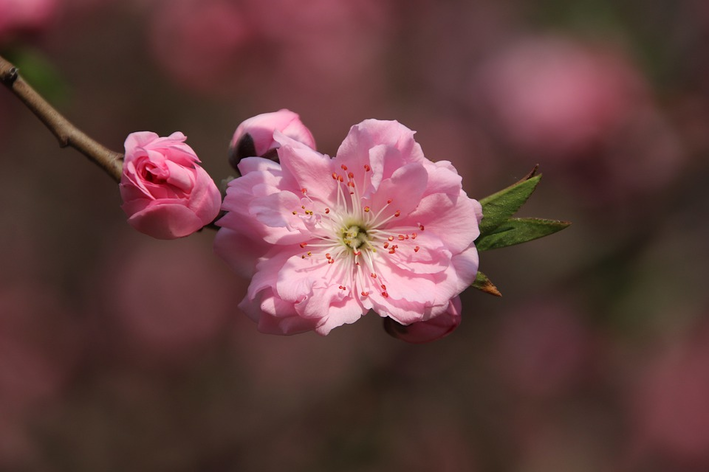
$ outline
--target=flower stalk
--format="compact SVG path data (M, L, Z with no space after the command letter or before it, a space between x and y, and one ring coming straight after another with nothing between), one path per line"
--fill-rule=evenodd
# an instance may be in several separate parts
M60 147L72 147L80 152L100 167L117 182L121 181L123 154L108 149L91 138L75 126L53 107L22 78L17 67L0 56L0 81L37 116L59 141Z

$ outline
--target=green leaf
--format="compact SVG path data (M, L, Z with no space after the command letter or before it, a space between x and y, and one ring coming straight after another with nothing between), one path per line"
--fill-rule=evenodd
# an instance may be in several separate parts
M541 174L528 178L481 200L480 201L483 211L483 218L479 226L481 234L481 238L490 233L501 225L508 221L509 218L514 215L527 200L535 189L541 178Z
M482 291L489 294L496 296L501 297L502 295L495 285L491 282L485 274L479 271L477 272L476 278L472 285L472 287Z
M478 238L475 243L478 251L483 251L500 248L523 243L537 239L557 232L569 226L569 222L556 220L529 218L509 218L508 220L496 227L493 231Z

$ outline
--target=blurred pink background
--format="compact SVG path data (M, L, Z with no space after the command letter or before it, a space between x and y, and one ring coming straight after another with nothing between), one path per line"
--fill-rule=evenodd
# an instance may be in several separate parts
M76 151L60 149L52 135L7 90L0 90L0 355L0 470L23 471L541 471L696 472L709 470L709 215L705 178L709 178L709 9L702 0L615 1L369 0L34 0L33 15L20 14L18 0L0 0L0 53L24 65L27 75L71 121L107 146L120 151L129 132L147 130L163 135L182 130L216 182L230 175L226 151L235 126L252 115L285 107L297 112L314 133L320 151L333 155L350 126L366 118L395 119L415 130L428 158L453 161L470 196L479 199L516 181L538 163L545 177L521 215L571 220L573 227L543 240L481 255L481 268L504 293L500 300L470 289L463 296L463 324L451 337L428 345L408 345L386 335L376 314L321 338L313 333L288 338L263 335L235 308L247 285L212 254L210 230L176 241L155 241L132 230L125 221L116 184Z

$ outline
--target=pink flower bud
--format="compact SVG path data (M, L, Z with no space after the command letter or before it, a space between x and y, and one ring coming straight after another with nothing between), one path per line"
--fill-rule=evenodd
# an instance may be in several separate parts
M181 132L176 132L167 137L161 137L151 132L137 132L129 135L125 142L125 155L120 190L123 201L122 208L129 218L128 222L138 231L159 239L174 239L190 235L215 219L218 215L221 203L220 192L206 171L198 165L200 161L192 148L185 143L186 138Z
M306 145L312 149L316 147L314 139L309 129L299 120L299 115L289 110L282 109L276 112L264 113L247 119L238 126L231 141L229 156L230 164L236 169L239 162L246 157L265 157L270 158L275 157L275 150L280 146L274 139L274 133L278 131L291 138Z
M402 325L390 318L384 318L384 327L388 334L394 337L410 343L421 344L437 340L446 336L456 329L461 324L461 314L462 306L460 297L455 297L449 303L448 309L440 315L428 320L413 323L409 325Z

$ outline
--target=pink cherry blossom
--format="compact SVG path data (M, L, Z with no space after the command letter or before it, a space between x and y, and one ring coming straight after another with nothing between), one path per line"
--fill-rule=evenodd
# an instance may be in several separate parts
M230 145L230 162L235 168L238 164L239 160L245 157L269 157L272 152L274 153L279 144L274 138L274 132L279 131L285 135L314 149L316 145L311 132L301 121L298 114L286 109L282 109L276 112L264 113L250 118L241 123L236 129Z
M139 231L159 239L173 239L186 236L193 233L212 221L218 215L221 202L220 192L206 171L199 166L200 161L192 148L185 143L186 138L181 132L176 132L167 137L161 137L151 132L139 132L130 134L125 142L125 156L120 188L123 203L122 208L129 218L128 223Z
M257 323L259 331L276 334L290 334L312 330L324 335L337 326L354 322L370 310L404 325L451 316L451 301L474 281L478 266L478 254L473 242L479 234L478 224L482 216L481 206L462 191L461 178L449 161L432 162L426 159L411 130L394 121L366 120L352 128L333 159L277 132L279 163L258 157L246 158L238 165L243 177L231 181L223 206L227 214L216 223L221 227L215 239L215 250L231 267L252 280L240 308Z

